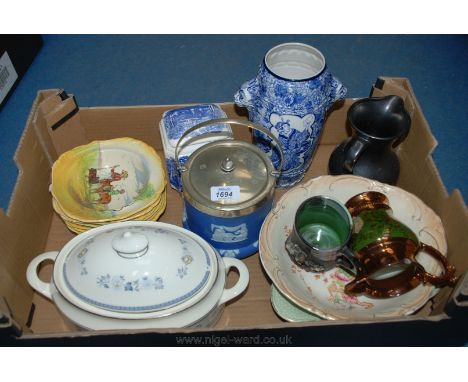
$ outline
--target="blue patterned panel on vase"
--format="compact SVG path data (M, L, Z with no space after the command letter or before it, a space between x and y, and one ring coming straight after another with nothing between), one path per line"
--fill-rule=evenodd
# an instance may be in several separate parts
M282 143L284 162L281 175L277 183L279 187L291 186L301 180L309 166L320 137L326 113L335 100L343 98L346 93L346 89L338 80L333 77L326 67L317 75L307 80L288 80L272 74L263 63L259 69L257 77L243 84L235 96L237 105L247 107L250 120L267 128ZM257 131L253 131L254 143L269 155L275 167L279 167L279 156L277 151L272 147L270 138Z

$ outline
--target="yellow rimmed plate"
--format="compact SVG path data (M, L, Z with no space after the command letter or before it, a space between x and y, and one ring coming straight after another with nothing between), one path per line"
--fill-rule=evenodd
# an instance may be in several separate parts
M143 142L132 138L118 138L104 141L95 141L83 146L79 146L62 154L52 167L52 179L51 192L63 213L70 218L83 223L97 223L123 220L144 210L157 202L166 186L166 176L161 159L154 149Z
M64 221L79 225L86 227L92 228L106 224L119 221L134 220L142 220L141 218L151 214L155 211L159 209L162 205L166 206L166 191L165 189L155 203L148 206L146 208L124 218L115 218L111 220L105 220L94 222L83 222L72 218L67 215L60 206L55 198L52 198L53 209L57 212Z
M123 220L118 221L127 221L131 220L140 221L156 221L164 213L167 203L165 195L165 191L163 194L164 198L162 198L160 203L156 206L155 206L144 214L129 217ZM60 215L62 219L65 223L68 228L73 232L78 233L76 234L82 233L90 229L98 227L110 223L106 222L93 224L89 223L82 223L69 220L64 216Z

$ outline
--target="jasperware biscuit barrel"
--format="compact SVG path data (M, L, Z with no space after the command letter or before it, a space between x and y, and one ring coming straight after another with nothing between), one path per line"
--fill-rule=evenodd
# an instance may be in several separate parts
M227 118L203 122L186 131L184 135L212 124L229 123L261 131L272 139L281 159L278 169L275 169L269 157L262 150L251 144L240 140L230 139L214 141L196 150L183 166L178 162L178 155L182 145L177 146L175 155L182 178L184 205L183 225L206 240L224 257L244 258L257 252L259 232L265 218L271 209L276 182L282 168L283 156L280 144L276 138L264 128L251 122Z

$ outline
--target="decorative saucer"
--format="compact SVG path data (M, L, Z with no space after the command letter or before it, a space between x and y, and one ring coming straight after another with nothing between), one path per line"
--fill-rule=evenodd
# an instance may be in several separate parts
M286 321L293 322L316 321L321 318L303 309L292 302L285 297L278 289L273 283L271 289L271 303L274 310L279 317Z

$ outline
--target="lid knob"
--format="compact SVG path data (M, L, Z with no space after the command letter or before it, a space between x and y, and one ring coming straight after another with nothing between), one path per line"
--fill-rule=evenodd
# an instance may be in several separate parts
M225 172L230 172L234 170L235 166L233 161L228 157L227 156L221 164L221 170Z
M149 242L147 237L143 234L126 231L124 233L113 238L112 243L112 248L116 251L119 256L126 258L136 258L145 255L148 249Z

